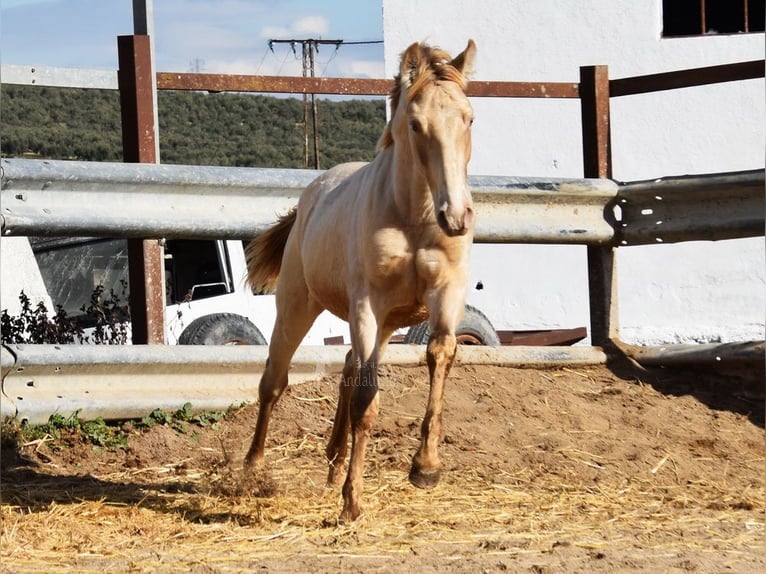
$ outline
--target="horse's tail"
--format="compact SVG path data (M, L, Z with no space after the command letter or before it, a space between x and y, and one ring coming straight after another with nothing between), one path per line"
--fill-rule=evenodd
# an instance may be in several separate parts
M245 249L245 254L247 269L247 283L254 293L271 293L275 291L277 280L281 267L283 254L289 234L296 220L296 208L292 208L287 214L279 217L277 223L248 243Z

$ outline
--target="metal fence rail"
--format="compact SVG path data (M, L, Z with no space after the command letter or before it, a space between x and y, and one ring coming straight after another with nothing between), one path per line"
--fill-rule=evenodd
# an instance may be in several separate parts
M621 216L616 239L616 245L632 245L666 243L696 240L715 240L759 236L764 235L764 214L766 207L764 191L764 169L743 172L722 174L665 178L643 182L637 182L622 186L618 194L618 205Z
M275 215L286 211L295 204L304 187L322 172L311 170L256 168L236 168L9 159L2 159L2 235L80 235L84 236L243 239L251 238L275 222ZM523 178L519 177L471 177L470 181L479 216L476 233L477 242L591 243L596 244L611 243L614 235L613 227L604 217L605 210L617 195L618 184L608 180Z
M155 409L177 410L190 401L195 411L225 410L231 405L254 401L257 396L257 386L266 361L268 348L264 346L155 346L43 345L7 345L0 349L2 368L2 395L0 399L0 421L8 417L31 424L45 423L53 412L68 416L76 411L80 419L91 420L100 416L106 419L140 418ZM590 347L506 347L496 348L461 346L457 359L458 364L542 367L603 364L607 358L601 349ZM342 371L348 346L309 347L301 346L291 362L290 383L316 379ZM385 365L416 366L425 364L425 345L390 345L383 360Z
M200 239L249 239L273 223L276 215L294 206L303 188L321 171L262 168L238 168L11 159L2 159L2 235L70 235L116 237L154 237ZM475 241L485 243L538 243L604 245L631 245L646 243L717 239L762 235L764 231L764 170L741 173L672 178L619 185L608 179L579 179L473 176L469 179L478 215Z

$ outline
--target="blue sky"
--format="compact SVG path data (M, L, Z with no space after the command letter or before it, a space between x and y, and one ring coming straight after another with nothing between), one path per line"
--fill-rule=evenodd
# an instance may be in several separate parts
M382 0L154 0L155 58L157 71L192 71L197 67L201 72L276 75L301 75L300 46L297 59L288 45L275 45L273 53L266 44L270 38L318 38L351 41L382 40ZM0 0L0 61L4 64L113 69L117 68L117 36L133 33L132 0ZM384 77L383 44L342 46L337 52L332 46L321 46L316 60L317 76Z

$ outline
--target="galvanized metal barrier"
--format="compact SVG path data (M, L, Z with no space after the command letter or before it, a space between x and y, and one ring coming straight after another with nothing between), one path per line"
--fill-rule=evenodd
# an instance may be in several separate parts
M695 240L717 240L764 235L764 208L765 204L764 183L764 169L742 172L665 178L622 185L618 193L617 203L619 214L619 224L616 230L616 244L620 246L679 242Z
M276 214L285 212L296 203L301 192L322 171L266 168L237 168L11 159L2 159L2 235L69 235L117 237L155 237L197 239L250 239L275 222ZM469 180L479 215L476 232L476 242L491 242L607 244L613 242L614 228L603 216L617 195L618 185L611 180L473 176Z
M276 215L295 205L302 189L322 171L266 168L235 168L12 159L2 159L2 235L80 235L84 236L249 239L273 223ZM585 179L473 176L469 179L478 212L476 241L486 243L544 243L598 245L627 245L694 240L706 240L764 235L764 170L668 178L619 185L607 179Z
M684 367L706 365L713 365L720 370L736 368L751 368L755 367L763 369L766 358L766 349L763 341L749 341L749 342L694 344L686 344L646 347L631 345L622 345L624 351L642 365L646 367Z
M0 420L10 418L31 424L45 423L53 412L67 417L75 413L83 420L139 418L158 408L173 412L189 401L195 411L224 410L230 406L256 400L258 383L267 358L267 346L110 346L88 345L11 345L0 348L0 362L2 366L2 395L0 399ZM496 348L461 346L456 364L544 367L601 364L607 357L600 349L589 347L506 347ZM290 374L291 383L320 379L342 371L348 346L305 347L300 347L293 359ZM420 368L425 381L425 346L407 345L390 345L382 364ZM328 378L328 394L336 393L337 379Z

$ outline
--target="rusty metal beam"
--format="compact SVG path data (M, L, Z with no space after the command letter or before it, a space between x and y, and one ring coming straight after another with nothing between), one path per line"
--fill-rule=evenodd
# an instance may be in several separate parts
M607 66L589 66L580 69L580 88L582 127L584 173L586 177L597 178L611 178L611 172L609 83ZM592 345L609 346L612 340L617 338L618 328L617 288L616 283L617 272L615 250L612 245L591 245L587 248L591 338ZM606 208L604 212L605 217L610 217L610 211Z
M229 91L236 92L284 93L303 94L378 95L388 95L393 85L393 81L380 79L334 78L268 76L211 74L191 73L175 73L159 72L157 76L157 85L159 90L185 90L219 92Z
M128 163L157 163L152 82L152 66L149 36L144 35L118 36L118 54L119 60L118 81L120 94L124 161ZM132 331L132 343L137 344L164 344L164 313L165 295L163 275L163 250L159 240L139 239L129 239L128 244L129 270L129 291Z
M243 92L352 95L388 95L393 85L393 80L375 79L266 76L159 72L157 76L158 89L169 90L187 90L217 92ZM473 97L516 97L539 98L579 98L578 84L561 82L515 82L473 81L468 84L467 93Z
M471 81L468 85L466 92L470 97L506 97L529 98L579 98L579 87L578 83L554 82L517 82L495 81Z
M591 178L611 178L610 119L610 85L607 66L587 66L580 69L580 89L584 170L584 176Z
M646 75L611 80L609 84L610 96L615 97L639 94L720 83L752 79L763 78L765 74L764 70L765 60L755 60L746 62Z
M119 59L118 82L121 99L122 137L123 149L123 160L128 163L156 163L154 119L151 89L151 66L149 36L118 36L118 55Z
M527 346L565 346L572 345L588 337L586 327L578 327L567 329L539 330L515 331L506 330L497 331L497 333L502 345Z

